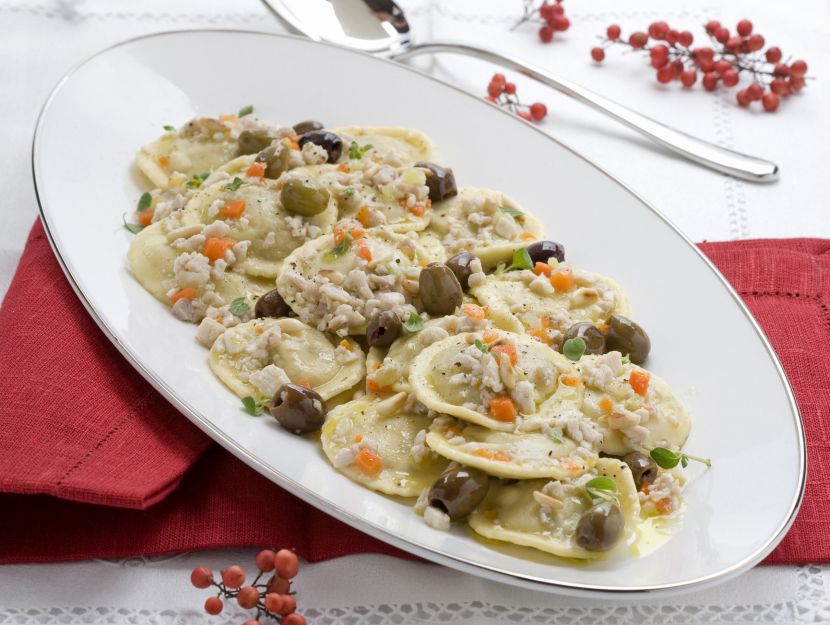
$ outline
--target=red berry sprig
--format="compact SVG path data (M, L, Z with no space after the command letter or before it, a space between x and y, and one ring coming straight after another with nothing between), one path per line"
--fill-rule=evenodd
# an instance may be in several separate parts
M694 38L691 32L672 29L665 21L653 22L646 32L636 31L625 40L619 26L615 24L608 26L602 45L591 49L591 58L599 64L605 59L605 50L612 45L621 45L648 52L651 66L655 69L657 81L665 85L677 79L687 89L696 83L700 72L702 87L708 91L716 90L719 84L729 88L737 86L743 73L752 83L736 93L737 103L746 108L754 101L760 101L764 111L771 112L776 111L782 98L798 92L806 86L807 63L802 60L782 62L782 53L779 47L769 47L764 50L765 40L763 36L753 32L753 22L746 19L739 21L734 34L715 20L705 23L705 29L712 45L692 48Z
M511 29L511 31L525 23L541 24L538 33L539 39L544 43L549 43L553 40L555 31L566 31L570 26L570 21L565 15L565 11L562 5L563 0L556 0L551 3L545 0L540 3L536 0L523 0L523 15Z
M191 573L191 585L200 589L215 587L218 593L205 601L204 608L209 615L216 615L222 612L224 605L222 599L235 599L239 606L245 609L256 609L256 616L244 622L243 625L262 625L262 619L267 618L283 625L307 625L306 619L296 612L296 593L291 591L291 580L298 574L299 560L295 553L286 549L275 551L268 549L259 552L255 559L258 574L250 585L245 585L246 574L238 565L231 566L221 571L221 581L215 581L212 571L205 567L195 567ZM275 571L267 582L261 581L263 575Z
M511 112L528 121L534 121L538 122L545 118L548 112L545 104L538 102L528 105L521 103L516 94L516 87L515 83L507 82L505 75L501 73L495 73L488 85L486 99Z

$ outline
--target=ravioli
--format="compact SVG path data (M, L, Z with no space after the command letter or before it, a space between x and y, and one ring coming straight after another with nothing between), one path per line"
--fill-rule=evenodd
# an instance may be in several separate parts
M573 267L566 263L557 264L553 258L550 277L543 273L537 274L529 270L507 271L499 275L488 275L484 284L472 288L471 292L489 311L489 315L497 326L514 332L527 333L550 345L557 346L561 343L562 336L573 323L586 321L597 323L603 322L613 314L629 315L628 297L619 285L609 278ZM555 277L558 273L564 276L561 281ZM554 282L559 285L559 289L553 286Z
M379 127L345 126L331 130L343 139L344 147L341 160L347 160L349 146L354 140L360 147L373 146L364 152L367 157L391 163L404 164L409 164L421 161L433 161L436 157L436 151L431 140L423 133L417 130L399 127Z
M341 336L365 334L368 321L375 313L387 310L395 311L403 318L416 311L418 284L421 265L440 259L433 256L434 252L419 245L415 235L398 234L384 227L364 230L358 222L348 221L338 225L333 234L321 236L297 249L286 259L284 267L277 280L277 287L284 300L303 321L321 330L333 332Z
M624 532L615 549L621 549L634 538L639 521L640 506L637 492L630 469L623 461L607 458L597 460L595 470L573 479L559 481L537 480L524 480L513 483L505 482L491 485L487 497L469 517L469 525L477 533L487 538L534 548L563 558L593 559L607 554L581 548L575 541L575 531L581 515L592 506L584 485L596 476L607 476L614 480L619 494L617 498L625 520ZM559 502L561 506L544 505L547 496Z
M443 416L434 420L426 439L428 446L439 454L458 463L480 469L490 475L505 478L525 479L540 478L564 479L577 476L591 468L596 461L597 455L559 432L554 435L554 429L546 434L539 432L518 433L497 431L449 417Z
M413 497L432 484L446 468L448 461L430 451L423 443L431 420L425 412L406 407L407 399L405 392L382 399L372 396L357 399L337 407L330 413L322 431L321 441L324 452L333 466L353 480L379 492L406 497Z
M432 208L432 218L424 236L437 238L445 247L449 257L464 251L470 252L479 257L485 270L491 269L501 262L509 263L514 250L543 237L543 230L540 221L501 192L479 188L461 188L456 196L436 203Z
M611 352L600 356L585 356L577 363L586 387L582 413L596 423L603 431L602 451L614 455L623 455L631 451L648 450L657 446L680 448L685 444L691 425L688 413L666 382L654 374L630 363L624 365L620 352ZM644 394L640 394L635 390L635 386Z
M263 318L249 321L228 329L214 342L210 352L210 367L219 379L239 397L251 396L259 400L270 400L282 384L289 382L309 386L327 400L351 388L365 376L365 357L359 345L347 339L336 345L324 334L292 318Z
M565 357L527 336L504 332L492 331L460 334L439 341L421 352L415 359L410 370L410 382L417 399L429 408L494 430L505 431L536 429L543 430L563 418L578 412L581 405L583 388L577 371Z

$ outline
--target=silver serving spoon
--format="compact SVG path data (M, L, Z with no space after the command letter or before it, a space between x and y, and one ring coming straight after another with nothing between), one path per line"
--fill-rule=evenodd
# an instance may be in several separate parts
M292 29L316 41L325 41L394 60L402 60L426 53L454 53L491 61L531 77L600 111L644 135L653 141L693 161L716 171L753 182L770 182L778 179L778 166L772 162L724 148L672 128L605 98L565 79L513 57L470 45L450 42L415 43L412 38L410 27L402 10L392 0L262 0L266 5Z

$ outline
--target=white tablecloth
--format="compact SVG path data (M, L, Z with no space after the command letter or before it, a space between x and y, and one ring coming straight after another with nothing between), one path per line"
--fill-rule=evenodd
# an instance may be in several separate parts
M690 0L669 4L655 0L593 0L589 3L565 2L573 27L550 45L539 44L532 26L507 31L521 10L521 0L401 0L420 37L465 39L516 53L647 114L725 146L768 157L781 165L782 179L774 185L755 185L720 176L671 156L595 112L517 76L521 98L546 102L551 114L542 127L592 159L648 198L695 240L798 236L830 237L829 186L823 183L830 156L828 101L830 5L826 0L802 0L764 4L738 0L726 6ZM830 623L830 583L825 566L760 567L719 588L670 600L623 603L566 599L487 582L436 566L362 554L303 567L298 585L301 610L315 623L454 623L476 625L511 623ZM0 117L3 121L0 178L3 200L0 216L0 296L6 291L36 211L29 161L31 135L39 108L52 86L70 67L101 48L128 37L161 30L213 27L282 31L281 27L257 0L120 0L77 0L21 2L0 0ZM253 551L183 554L172 557L46 565L0 566L0 623L238 623L245 619L235 610L210 619L198 610L206 593L188 587L188 571L198 563L217 569L233 561L250 564ZM733 106L734 91L716 95L657 85L642 62L612 49L603 67L593 67L587 52L607 24L618 21L627 32L660 18L686 28L716 17L730 24L748 16L769 41L806 60L817 77L804 95L785 102L774 116ZM424 64L432 72L483 95L494 66L456 57L444 57Z

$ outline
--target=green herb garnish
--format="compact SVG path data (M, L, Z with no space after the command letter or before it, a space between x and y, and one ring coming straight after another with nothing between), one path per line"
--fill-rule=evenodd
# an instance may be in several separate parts
M521 211L511 208L503 206L500 206L499 209L502 213L509 215L515 218L523 216L523 214Z
M558 444L564 444L564 437L562 431L558 429L553 429L548 432L548 434L553 441Z
M563 347L563 353L570 361L578 361L584 354L586 350L586 344L583 338L579 337L574 337L564 342Z
M175 131L175 127L171 125L164 125L163 128L166 131L170 132Z
M204 172L206 173L195 174L187 181L185 186L192 189L196 188L200 188L204 180L208 178L210 172Z
M238 190L243 183L242 179L238 177L234 177L233 181L223 186L223 190L234 191Z
M675 467L679 464L685 469L688 465L688 461L693 460L705 464L707 468L711 468L711 459L691 455L680 452L675 452L666 448L661 447L657 447L651 450L650 455L657 465L664 469L671 469Z
M350 145L348 155L350 159L354 160L358 160L362 158L369 150L373 148L373 145L369 144L363 146L359 146L356 141L352 141Z
M233 300L229 306L229 310L234 316L241 317L247 313L250 309L249 305L244 297L240 297Z
M326 261L331 261L341 256L349 251L353 238L349 232L345 232L340 242L338 243L332 248L326 252L324 257Z
M144 226L127 222L125 214L122 214L122 220L124 228L130 232L134 234L141 232L144 228Z
M255 111L253 105L248 105L243 107L239 110L237 117L238 116L240 118L251 114Z
M481 340L477 339L476 339L474 343L474 344L482 353L486 354L490 351L488 347Z
M147 210L151 206L152 202L152 195L148 192L144 192L140 197L138 201L136 211L139 212L143 212Z
M502 275L505 271L520 270L529 270L533 269L533 263L526 248L520 248L515 250L514 250L511 263L508 267L503 262L498 264L495 270L495 275Z
M343 192L343 197L349 198L353 196L355 192L355 191L354 187L350 186L348 188L347 186Z
M268 405L268 398L262 398L257 400L250 396L246 396L241 399L245 411L252 416L259 416Z
M623 365L626 365L631 364L631 360L629 354L626 354L622 356L621 360Z
M607 476L600 476L592 479L586 483L585 488L588 495L593 499L600 499L610 501L616 498L619 494L615 481Z
M410 333L415 333L420 331L423 327L424 323L423 318L419 314L412 312L409 316L406 321L402 324L405 330Z

